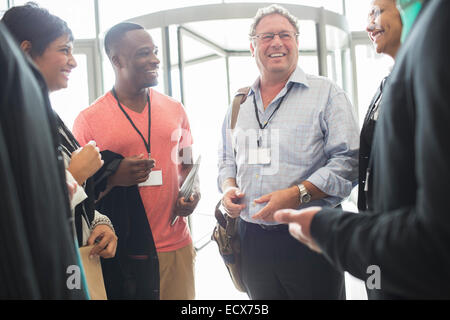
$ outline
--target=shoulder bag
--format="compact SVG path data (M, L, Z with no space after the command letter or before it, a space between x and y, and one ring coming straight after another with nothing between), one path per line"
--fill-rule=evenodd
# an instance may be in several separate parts
M215 210L215 215L217 222L212 235L212 239L217 243L220 255L221 255L229 273L233 283L238 290L242 292L246 292L245 287L242 280L241 269L240 244L240 239L238 231L238 218L230 218L227 214L223 214L221 208L222 201L220 200L217 204ZM232 105L232 111L230 127L232 130L235 127L241 104L245 101L250 88L251 87L246 87L238 90L238 91L235 95Z

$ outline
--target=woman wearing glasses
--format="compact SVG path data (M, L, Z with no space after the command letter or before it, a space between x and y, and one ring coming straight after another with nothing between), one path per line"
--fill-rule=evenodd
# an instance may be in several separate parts
M374 0L370 8L366 30L375 47L377 53L383 53L388 55L395 60L396 55L401 45L402 23L399 11L397 9L395 0ZM369 163L375 126L378 117L380 104L383 90L387 77L382 80L379 88L372 100L367 111L361 131L360 140L359 167L358 204L358 208L360 211L372 209L370 181L370 168Z

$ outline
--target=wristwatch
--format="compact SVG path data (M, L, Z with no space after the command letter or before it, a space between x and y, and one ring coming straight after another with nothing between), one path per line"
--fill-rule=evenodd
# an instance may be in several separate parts
M296 186L299 188L300 194L300 204L305 204L310 202L311 200L311 195L303 184L300 184Z

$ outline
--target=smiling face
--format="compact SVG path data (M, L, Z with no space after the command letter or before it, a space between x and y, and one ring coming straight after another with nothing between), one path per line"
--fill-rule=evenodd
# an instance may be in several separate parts
M158 72L160 60L157 57L158 49L154 44L152 39L148 32L144 30L133 30L127 32L121 42L121 47L116 65L118 67L119 75L122 79L132 84L134 88L141 89L158 85Z
M399 11L397 9L394 0L373 0L371 10L370 8L368 23L366 30L370 38L375 45L377 53L384 53L390 55L394 59L401 44L402 23Z
M255 38L250 45L251 52L254 56L262 78L269 79L287 79L297 66L298 60L298 43L296 35L289 39L281 39L277 35L271 40L266 42L259 38ZM284 16L277 14L273 14L263 17L256 27L255 31L256 35L264 33L277 33L285 31L295 34L296 32L295 28Z
M77 67L77 64L72 54L73 44L68 35L64 35L51 42L45 50L42 55L34 57L32 58L39 68L46 81L49 91L55 91L64 88L68 86L69 75L73 68Z

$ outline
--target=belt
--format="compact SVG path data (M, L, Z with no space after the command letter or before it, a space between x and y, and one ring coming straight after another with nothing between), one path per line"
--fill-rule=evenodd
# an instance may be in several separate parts
M135 260L148 260L149 256L150 255L128 255L129 258Z
M252 227L258 230L262 229L265 231L275 231L279 232L284 231L288 231L289 229L288 225L286 224L270 225L260 224L248 222L242 219L240 219L241 221L247 225L247 226Z
M288 225L284 224L274 225L270 225L258 224L259 227L266 231L278 231L276 232L284 231L288 231Z

